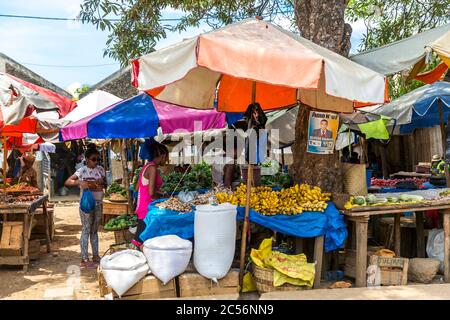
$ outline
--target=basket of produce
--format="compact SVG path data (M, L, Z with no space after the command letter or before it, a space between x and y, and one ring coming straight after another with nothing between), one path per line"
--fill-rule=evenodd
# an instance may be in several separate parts
M135 215L131 216L127 215L123 215L118 217L111 219L104 225L104 229L108 231L114 231L126 229L133 227L137 225L137 216Z
M257 290L261 293L265 293L275 291L293 291L305 289L304 287L294 285L287 283L280 286L275 287L273 284L274 278L274 270L267 268L262 268L253 263L252 268L253 266L253 274Z
M345 208L345 204L349 201L350 197L350 195L345 193L333 193L332 196L332 201L336 207L336 208L340 210L344 210Z
M273 175L265 175L261 177L261 185L263 186L276 187L288 187L292 185L292 179L290 175L287 173L279 172Z
M116 182L113 182L107 189L106 193L108 194L107 200L114 202L124 202L128 201L127 195L127 191L123 186Z
M212 184L212 177L211 166L203 162L202 163L193 165L189 171L185 173L177 172L172 172L166 175L163 175L162 178L164 182L163 186L161 187L161 191L171 194L182 191L194 191L211 188Z
M4 191L5 193L17 195L18 194L29 194L40 193L40 191L39 189L28 185L29 184L23 183L19 183L6 188Z

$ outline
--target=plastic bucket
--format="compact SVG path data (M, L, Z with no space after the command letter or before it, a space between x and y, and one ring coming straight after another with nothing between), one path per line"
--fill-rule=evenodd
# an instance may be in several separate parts
M369 188L371 185L371 180L373 172L373 170L371 169L367 169L366 167L366 179L367 187Z

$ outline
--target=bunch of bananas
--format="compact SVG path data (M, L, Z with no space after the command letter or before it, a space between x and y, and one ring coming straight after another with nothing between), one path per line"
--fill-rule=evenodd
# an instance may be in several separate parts
M279 191L274 191L269 187L260 186L251 188L250 199L250 208L264 215L273 215L280 214L293 215L302 213L304 211L313 211L324 212L327 207L326 201L330 201L331 193L323 193L319 187L312 187L306 184L301 185L296 185L290 188ZM228 192L219 192L215 195L218 203L222 203L227 202L239 206L245 206L246 202L246 196L247 188L245 184L241 184L234 193Z

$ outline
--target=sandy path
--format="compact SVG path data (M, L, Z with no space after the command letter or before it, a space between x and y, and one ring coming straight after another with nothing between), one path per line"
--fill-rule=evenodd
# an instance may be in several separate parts
M52 244L52 253L46 254L45 246L41 246L41 254L40 259L31 262L29 269L27 273L23 273L21 267L17 266L0 266L0 299L43 299L44 295L46 289L57 288L64 288L71 285L75 287L76 299L100 299L98 286L96 269L86 270L80 271L80 277L76 276L80 259L80 252L79 241L81 228L78 210L78 206L74 204L69 206L57 205L55 207L55 226L56 228L54 240ZM99 235L100 239L100 256L104 253L114 241L114 234L111 232L106 232L100 227Z

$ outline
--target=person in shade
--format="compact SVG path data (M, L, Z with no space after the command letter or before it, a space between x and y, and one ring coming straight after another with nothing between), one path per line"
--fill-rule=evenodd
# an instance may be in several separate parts
M79 186L82 192L83 190L88 189L92 191L96 204L94 211L87 213L83 212L80 208L79 212L82 226L82 230L80 239L81 255L81 260L80 267L82 268L91 267L88 254L88 248L89 238L91 243L94 266L100 263L98 237L98 228L102 213L102 202L106 185L105 169L98 164L101 155L98 150L94 148L88 148L85 153L86 164L80 168L65 182L65 186L68 187Z
M148 207L151 202L163 196L163 193L159 190L163 184L163 181L158 170L158 166L164 165L169 160L169 151L165 145L158 143L154 143L150 147L152 158L141 170L138 185L138 195L137 204L135 212L138 218L137 230L134 238L131 242L130 247L133 249L139 250L142 245L143 241L140 237L141 233L145 230L146 226L144 220L148 212Z

